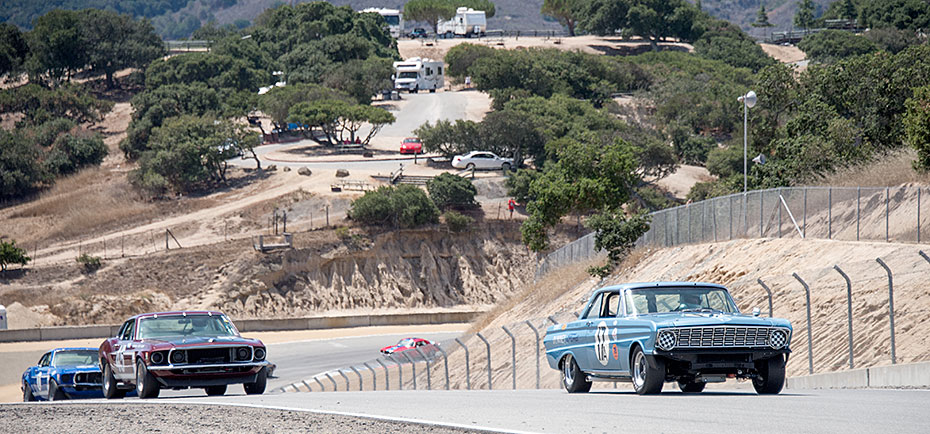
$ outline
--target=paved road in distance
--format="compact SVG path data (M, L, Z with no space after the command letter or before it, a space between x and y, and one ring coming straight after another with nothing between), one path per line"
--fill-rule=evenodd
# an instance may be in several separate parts
M517 431L573 433L592 432L653 433L657 432L746 433L813 433L834 432L857 433L928 433L930 429L927 413L930 408L930 390L787 390L776 396L758 396L754 392L734 391L715 391L689 395L670 391L657 396L640 396L628 391L604 391L570 395L561 390L489 391L406 391L291 393L256 396L229 396L222 399L206 398L185 399L180 401L263 405L416 419Z

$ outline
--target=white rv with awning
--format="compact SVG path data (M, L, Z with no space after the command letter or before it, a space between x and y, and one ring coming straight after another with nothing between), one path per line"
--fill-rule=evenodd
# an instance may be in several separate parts
M456 15L450 20L438 24L437 31L437 35L456 36L484 36L487 29L487 23L485 11L476 10L464 7L459 7L456 11Z
M394 85L396 90L406 90L412 93L416 93L420 90L427 90L434 92L444 86L444 63L439 60L435 60L424 58L415 57L406 60L393 63L394 69Z

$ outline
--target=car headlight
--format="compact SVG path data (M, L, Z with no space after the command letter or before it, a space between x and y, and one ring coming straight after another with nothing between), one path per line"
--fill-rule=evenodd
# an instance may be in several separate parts
M658 333L656 341L656 345L660 350L668 351L672 349L676 346L677 340L676 336L674 332L669 330L663 330Z
M781 329L775 329L770 333L768 341L769 346L774 349L780 349L786 346L788 342L788 334L787 330Z
M185 358L186 355L184 351L175 351L171 354L170 358L172 363L181 363L185 361L186 357Z
M246 347L239 347L236 351L236 359L239 360L246 360L246 361L250 359L251 354L250 348Z
M154 352L150 354L150 359L151 363L157 365L163 363L165 359L164 354L160 352Z
M254 359L257 360L264 360L266 353L265 349L259 347L254 349Z

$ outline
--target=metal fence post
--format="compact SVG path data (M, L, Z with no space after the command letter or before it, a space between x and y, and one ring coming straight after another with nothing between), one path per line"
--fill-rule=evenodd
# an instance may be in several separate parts
M886 211L886 234L885 241L888 242L889 240L889 200L890 190L887 186L886 189L885 205Z
M806 234L807 208L807 204L808 188L803 186L803 229L802 233L804 238L806 238Z
M920 216L921 191L919 187L917 189L917 210L916 208L917 214L917 243L919 244L921 241L921 232L920 225L921 227Z
M361 374L358 371L354 366L350 366L350 369L357 375L359 382L359 391L363 391L363 383Z
M310 384L305 380L302 380L301 382L304 386L308 388L308 392L312 392L312 388Z
M431 378L430 365L429 360L421 350L420 348L415 348L415 349L419 355L423 358L426 364L427 372L427 390L431 390Z
M410 362L412 369L412 378L413 390L417 390L416 381L416 374L415 361L411 359L407 352L402 352L401 354L406 358L408 362Z
M465 353L465 357L466 379L466 389L470 391L470 376L469 355L469 351L466 345L459 340L459 338L454 338L454 341L460 345L464 349Z
M716 202L717 202L716 198L712 200L712 225L713 237L715 244L718 240L717 232L716 217Z
M403 387L403 372L402 361L398 362L396 357L392 353L391 358L391 360L398 366L399 388L398 390L404 390Z
M760 207L760 214L759 212L760 218L759 222L760 228L760 238L764 238L764 190L759 190L760 201L759 199Z
M706 208L707 200L702 201L701 224L701 238L700 242L705 242L707 238L706 235Z
M757 283L766 291L768 295L768 299L769 311L770 317L773 317L773 308L772 293L770 289L761 279L757 279Z
M332 383L334 390L333 390L334 392L337 391L337 385L335 381L331 375L328 372L324 374L330 381Z
M486 338L480 333L476 333L476 336L484 342L486 346L487 352L487 364L488 386L488 390L492 390L492 383L491 360L491 352L490 345Z
M861 201L861 186L857 186L857 196L856 219L856 240L859 241L860 239L860 225L861 205L860 207Z
M801 283L804 288L806 295L807 323L808 345L809 374L813 375L812 348L812 341L811 318L810 295L810 290L807 284L797 273L793 273L792 276Z
M390 389L389 374L388 367L380 360L382 359L376 359L377 363L381 365L381 366L384 370L385 376L385 389L389 391Z
M553 323L553 325L559 324L557 323L559 322L555 320L552 315L551 315L547 317L548 320Z
M732 240L733 238L733 197L732 195L728 198L729 212L729 239Z
M325 387L318 377L316 376L312 378L314 379L313 380L320 386L321 392L325 392Z
M375 371L371 366L369 366L368 362L363 363L363 365L372 373L373 381L372 379L373 390L377 392L377 379Z
M512 344L512 389L515 390L516 388L516 354L515 356L516 348L516 340L514 335L508 330L506 326L501 326L502 330L511 338Z
M832 239L832 186L828 190L828 239Z
M782 207L778 206L777 205L778 203L776 202L777 210L778 208L778 213L777 217L778 221L777 226L778 226L777 231L778 238L782 238ZM777 193L780 197L781 195L781 188L777 189Z
M440 351L444 358L445 381L445 389L448 390L450 389L449 381L448 360L447 353L441 348L443 347L436 345L436 349Z
M342 376L345 382L346 386L346 391L349 391L350 387L350 381L348 377L345 374L342 369L339 369L337 372Z
M844 278L847 286L848 323L848 336L849 358L849 363L850 369L854 369L853 339L852 315L851 296L851 282L848 276L838 265L834 265L834 269Z
M875 259L886 271L888 275L889 301L889 311L890 333L891 354L892 364L896 364L895 343L894 315L893 292L893 278L891 270L880 257Z
M526 320L525 323L533 332L535 336L536 350L536 389L540 389L540 351L539 334L537 329L532 324L529 320Z

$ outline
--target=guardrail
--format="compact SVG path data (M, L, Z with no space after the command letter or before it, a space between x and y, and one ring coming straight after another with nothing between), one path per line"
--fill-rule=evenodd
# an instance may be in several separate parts
M286 331L379 326L419 325L430 324L467 323L484 313L483 311L444 311L438 312L362 315L325 316L279 319L245 319L233 320L240 332ZM68 326L22 329L0 330L0 342L42 341L57 340L104 338L116 335L121 324L107 325Z

